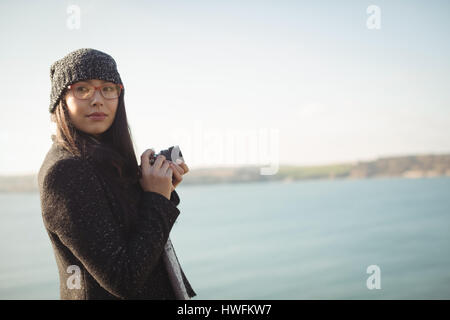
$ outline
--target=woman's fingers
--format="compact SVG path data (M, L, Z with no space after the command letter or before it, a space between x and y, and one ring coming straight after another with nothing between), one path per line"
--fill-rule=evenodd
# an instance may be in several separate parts
M154 152L155 151L151 149L147 149L141 156L141 166L142 170L148 171L150 169L150 165L149 160L151 156Z
M168 167L167 171L165 175L167 176L165 177L169 177L172 178L173 174L173 172L172 168Z
M178 172L182 175L186 173L185 172L184 169L180 166L173 162L170 162L173 168L175 169L174 172Z
M175 188L183 179L182 176L182 174L178 169L174 169L173 172L173 179L172 183ZM172 162L172 167L174 167L174 165ZM180 169L182 170L181 167Z
M166 176L166 174L168 170L170 165L169 161L165 160L164 161L160 169L160 170L164 176L165 174Z
M180 184L183 179L183 177L182 176L190 170L184 162L182 163L177 164L173 162L171 162L171 166L173 169L173 178L172 183L174 187L174 188L179 184Z
M163 164L164 163L166 159L164 155L159 155L155 161L152 167L154 167L156 169L160 169Z
M188 173L189 171L189 169L187 165L183 162L178 165L184 170L184 174Z
M184 174L184 170L179 166L176 164L172 162L170 164L173 169L174 174L176 174L176 176L180 176L180 177Z

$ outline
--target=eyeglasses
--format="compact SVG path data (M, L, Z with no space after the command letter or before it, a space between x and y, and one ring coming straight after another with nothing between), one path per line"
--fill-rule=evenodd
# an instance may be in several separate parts
M96 90L100 90L102 96L106 99L115 99L119 97L123 86L119 84L109 83L105 83L100 86L94 86L87 83L76 83L67 87L73 92L73 95L78 99L84 100L92 98Z

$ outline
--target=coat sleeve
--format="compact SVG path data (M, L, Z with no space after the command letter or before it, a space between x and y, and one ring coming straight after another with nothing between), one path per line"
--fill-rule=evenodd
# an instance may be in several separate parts
M171 194L171 195L170 199L175 206L178 206L179 202L180 204L180 200L179 196L175 190L173 190Z
M82 159L67 159L57 162L49 171L44 182L44 221L48 229L58 236L61 242L70 250L102 287L119 298L129 298L135 296L148 277L159 260L172 228L180 212L173 202L157 192L143 192L139 206L139 220L136 226L135 232L126 238L119 227L117 221L114 217L103 189L91 165Z

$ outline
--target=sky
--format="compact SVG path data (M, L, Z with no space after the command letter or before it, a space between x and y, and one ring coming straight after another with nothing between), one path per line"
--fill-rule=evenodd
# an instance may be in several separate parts
M50 89L49 67L55 61L78 48L92 48L106 52L115 59L126 90L125 101L129 124L138 158L149 147L158 151L178 144L189 168L254 165L273 168L277 165L315 165L373 160L380 157L420 154L450 153L450 43L448 39L450 28L450 3L446 1L147 1L5 1L0 1L0 61L2 97L0 104L0 175L37 174L51 143L50 135L56 130L48 112ZM368 10L373 4L379 11Z

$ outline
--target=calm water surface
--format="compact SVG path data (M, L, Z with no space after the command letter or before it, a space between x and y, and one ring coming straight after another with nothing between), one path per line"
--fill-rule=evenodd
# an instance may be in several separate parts
M450 178L427 179L390 179L280 182L212 185L204 186L180 186L177 190L181 198L180 209L181 213L171 232L171 238L185 272L198 295L195 299L450 299ZM38 193L0 193L0 299L60 299L57 269L50 242L43 226ZM366 282L371 275L366 272L370 265L377 265L380 269L381 289L368 290Z

